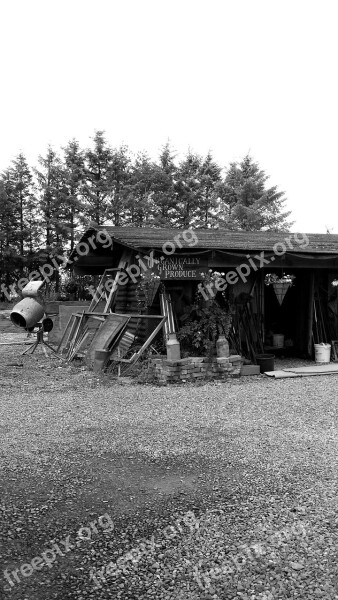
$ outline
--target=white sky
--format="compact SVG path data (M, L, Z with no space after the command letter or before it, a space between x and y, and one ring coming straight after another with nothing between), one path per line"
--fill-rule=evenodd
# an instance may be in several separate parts
M249 151L271 178L270 182L286 192L295 223L294 230L325 233L327 225L333 233L338 233L337 150L338 135L337 50L337 28L338 2L332 0L169 0L2 0L0 7L1 32L0 37L1 74L0 109L0 170L5 169L19 151L23 151L31 164L36 164L38 154L45 152L48 142L59 148L75 136L84 147L88 145L95 129L104 129L112 146L125 142L134 151L146 149L153 158L157 156L159 148L169 139L180 156L189 148L204 155L210 149L221 166L242 158Z

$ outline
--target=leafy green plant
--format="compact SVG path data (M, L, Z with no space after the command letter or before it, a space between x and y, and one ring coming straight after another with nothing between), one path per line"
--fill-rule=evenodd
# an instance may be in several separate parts
M268 286L278 283L288 284L292 285L295 279L294 275L283 274L282 276L278 276L277 274L273 273L269 273L265 275L264 283Z
M208 301L204 306L198 294L195 303L192 307L190 315L187 322L180 330L177 335L178 339L181 343L184 350L188 350L192 354L207 355L211 355L214 351L216 347L216 342L219 335L223 335L228 336L231 324L231 316L230 311L226 308L222 308L215 299Z

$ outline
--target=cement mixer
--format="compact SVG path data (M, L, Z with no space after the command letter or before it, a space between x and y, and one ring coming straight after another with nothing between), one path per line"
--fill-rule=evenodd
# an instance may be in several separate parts
M23 299L17 304L14 307L10 314L10 319L15 326L28 330L34 328L37 323L41 321L45 313L42 299L40 299L39 294L41 288L45 282L44 280L39 280L37 281L31 281L23 288L22 293Z
M36 326L38 327L37 336L37 340L26 350L21 354L26 354L31 350L32 354L40 343L44 345L42 347L46 355L45 345L56 354L55 350L50 345L46 343L43 337L44 332L52 331L53 323L50 318L43 319L45 312L42 299L39 296L39 292L45 281L41 280L29 282L22 291L23 299L17 304L14 307L10 314L10 318L13 324L17 327L22 328L28 331L32 331Z
M37 323L41 321L45 313L44 308L35 298L28 298L24 298L17 304L15 306L10 314L10 318L13 324L18 327L23 328L28 330L33 328Z

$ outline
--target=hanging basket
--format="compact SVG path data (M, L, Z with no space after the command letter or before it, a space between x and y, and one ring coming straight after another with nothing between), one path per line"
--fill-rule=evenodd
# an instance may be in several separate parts
M277 282L272 284L274 290L278 301L280 306L281 305L288 290L292 285L292 282Z

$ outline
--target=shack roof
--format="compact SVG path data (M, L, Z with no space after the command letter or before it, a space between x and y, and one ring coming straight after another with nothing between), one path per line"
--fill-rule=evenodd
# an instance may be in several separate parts
M166 242L175 242L178 238L180 243L177 248L192 248L192 236L188 231L193 231L198 241L193 244L194 249L250 251L262 250L273 251L275 244L284 242L288 253L293 252L320 254L338 254L338 235L332 234L311 234L288 232L268 232L264 231L250 232L234 232L223 229L201 229L187 230L171 228L133 227L124 227L104 226L100 229L107 231L113 240L123 245L137 249L148 248L161 249ZM82 236L83 241L92 234L94 230L90 229ZM183 231L187 231L185 237ZM305 244L308 238L309 243Z

